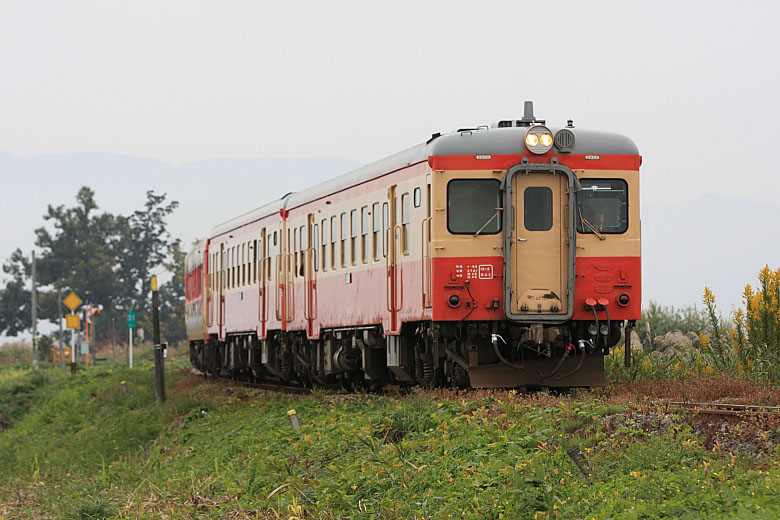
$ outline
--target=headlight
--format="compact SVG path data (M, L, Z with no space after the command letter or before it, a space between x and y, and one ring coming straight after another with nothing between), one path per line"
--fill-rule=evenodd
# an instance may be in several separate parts
M554 141L551 131L543 125L538 125L529 128L525 137L525 143L528 150L535 154L543 154L547 152L552 148Z

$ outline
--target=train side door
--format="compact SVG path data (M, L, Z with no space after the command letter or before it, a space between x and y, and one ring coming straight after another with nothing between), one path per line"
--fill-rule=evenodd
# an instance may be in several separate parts
M268 273L269 266L267 260L269 258L268 249L268 240L267 229L263 228L260 235L260 239L257 252L258 256L256 269L258 274L258 317L260 324L260 337L265 338L267 333L268 307L267 287Z
M301 238L303 254L304 272L304 313L307 324L307 337L314 338L319 336L318 328L315 323L317 318L317 307L316 266L318 266L317 258L319 246L318 230L318 226L315 222L315 218L314 214L309 214L307 220L307 225L304 229Z
M568 249L564 213L567 209L567 188L566 177L560 174L532 172L514 175L513 188L514 224L511 239L513 250L511 272L512 293L511 310L517 314L558 314L565 315L567 311Z
M288 289L287 285L289 269L289 263L288 246L286 221L283 220L278 233L278 241L276 241L275 250L276 250L274 275L276 288L275 297L275 301L276 319L281 323L281 330L286 330L288 298Z
M216 291L217 284L216 263L216 256L218 255L211 250L209 242L207 242L207 262L206 267L207 273L206 277L207 281L206 290L207 303L206 316L206 324L209 328L213 326L214 322L214 294Z
M397 222L397 200L396 196L397 186L393 185L387 190L388 202L388 209L385 213L383 208L383 221L385 225L386 261L386 308L388 312L387 318L384 322L385 333L396 334L400 332L400 324L398 318L398 313L401 308L401 290L400 271L398 263L399 229Z
M224 243L222 243L219 250L217 267L219 276L219 281L217 289L217 322L219 339L224 341L225 337L224 331L225 317L225 298L224 293L226 280L225 261L226 252Z
M421 222L422 264L422 308L427 309L432 308L432 268L431 245L432 196L431 187L431 176L429 173L426 177L426 183L425 190L423 194L424 199L425 215Z
M209 241L207 240L204 245L204 247L201 271L201 311L202 323L207 327L211 325L211 319L209 314L211 298L211 287L209 273L211 268L209 258L210 260Z

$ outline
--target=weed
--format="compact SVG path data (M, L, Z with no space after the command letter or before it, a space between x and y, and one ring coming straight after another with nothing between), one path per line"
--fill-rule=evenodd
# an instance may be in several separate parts
M113 509L108 501L98 498L94 498L77 505L67 517L67 518L75 520L105 520L114 514Z

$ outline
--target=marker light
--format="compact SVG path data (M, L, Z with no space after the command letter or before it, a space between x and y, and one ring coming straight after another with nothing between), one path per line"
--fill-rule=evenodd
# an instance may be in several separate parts
M525 143L528 150L535 154L543 154L548 152L552 148L554 141L551 131L543 125L538 125L529 128L525 137Z

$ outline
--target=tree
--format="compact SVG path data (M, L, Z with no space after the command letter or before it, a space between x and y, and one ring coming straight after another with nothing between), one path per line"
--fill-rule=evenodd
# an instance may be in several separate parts
M37 267L38 277L40 317L56 323L59 318L59 289L64 295L70 290L75 290L85 302L103 305L103 311L94 324L95 337L108 338L112 317L118 324L124 320L124 311L139 310L139 321L149 327L150 291L150 273L163 265L170 246L179 242L168 235L166 219L179 204L175 201L165 204L166 195L157 195L148 190L144 208L128 216L99 213L94 193L89 187L82 187L77 194L75 207L48 206L44 219L48 225L36 229L36 246L39 250ZM2 268L11 278L0 291L0 332L14 335L28 328L30 323L30 291L24 288L29 286L30 260L17 249Z
M29 276L30 267L21 250L17 249L3 266L3 271L11 276L11 280L7 282L5 287L0 292L0 333L4 332L12 337L29 328L31 321L30 305L31 301L31 294L25 284L25 276Z
M170 246L179 240L172 240L167 230L166 218L178 207L178 202L173 201L165 205L166 195L155 195L153 191L147 191L145 208L134 212L131 216L123 219L119 226L120 240L118 244L118 256L119 262L116 278L122 289L116 303L128 310L134 310L140 314L142 323L147 319L151 308L150 298L151 290L151 271L164 264Z
M164 263L166 270L172 274L172 278L160 287L160 308L161 334L169 344L186 339L184 308L185 299L184 292L184 259L186 254L181 248L178 240L169 245L167 259Z

